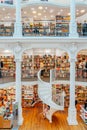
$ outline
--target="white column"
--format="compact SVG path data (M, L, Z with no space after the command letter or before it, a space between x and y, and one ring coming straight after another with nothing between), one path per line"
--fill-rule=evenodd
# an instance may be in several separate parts
M70 102L68 112L68 120L67 118L69 125L77 125L78 123L77 124L76 114L75 101L75 59L74 58L70 58Z
M23 121L22 112L21 99L22 99L21 92L22 92L21 87L22 86L21 83L21 60L17 58L15 59L16 63L16 102L18 102L18 125L22 125Z
M69 36L72 37L78 37L77 29L76 16L76 11L75 7L76 9L75 4L75 0L70 0L70 15L71 13L70 18L69 32Z
M22 35L22 29L21 16L21 0L16 0L16 4L15 2L16 8L16 21L14 27L14 36L17 37L21 37Z

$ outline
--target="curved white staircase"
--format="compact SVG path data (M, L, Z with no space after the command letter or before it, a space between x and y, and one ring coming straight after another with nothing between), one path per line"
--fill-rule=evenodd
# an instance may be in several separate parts
M54 101L53 103L52 96L52 87L51 83L46 82L42 81L40 77L41 73L41 69L38 73L38 94L40 98L43 102L44 103L50 106L50 110L47 112L46 117L51 123L52 121L52 117L53 113L59 110L64 110L64 93L61 93L60 98L60 102L59 100L60 104L61 105L57 105Z

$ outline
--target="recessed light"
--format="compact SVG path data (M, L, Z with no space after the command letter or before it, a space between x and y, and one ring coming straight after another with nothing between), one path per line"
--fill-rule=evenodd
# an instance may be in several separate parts
M41 14L42 13L38 13L39 17Z
M83 13L86 11L84 10L79 11L82 13Z
M44 8L47 9L47 7Z
M4 50L5 54L6 53L12 52L8 50Z
M64 9L59 10L62 12L63 10Z
M39 6L38 9L40 9L40 10L44 8L41 6Z
M67 14L70 15L70 13Z
M28 12L24 11L24 15L25 14Z
M52 9L51 8L50 13L53 13L54 10Z
M36 14L36 11L32 11L33 14Z
M31 8L31 10L35 10L35 8Z
M62 13L59 12L56 14L60 15Z
M55 16L51 15L51 19L52 18Z
M3 11L5 11L5 8L2 8Z

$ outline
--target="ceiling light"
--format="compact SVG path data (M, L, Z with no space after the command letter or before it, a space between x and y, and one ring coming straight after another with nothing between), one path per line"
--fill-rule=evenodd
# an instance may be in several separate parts
M36 11L31 12L34 14L36 14Z
M31 8L31 10L36 10L33 8Z
M56 14L60 15L62 13L59 12Z
M39 17L41 14L42 13L38 13Z
M47 9L47 7L44 8Z
M59 10L62 12L63 10L64 9Z
M10 18L8 15L7 18Z
M40 9L40 10L44 8L41 6L39 6L38 9Z
M82 13L83 13L86 11L84 10L79 11Z
M55 16L51 15L51 19L52 18Z
M5 8L2 8L3 11L5 11Z
M24 11L24 15L25 14L28 12Z
M70 13L67 14L70 15Z
M4 50L5 54L6 53L12 52L8 50Z
M52 9L51 8L50 13L53 13L54 10Z

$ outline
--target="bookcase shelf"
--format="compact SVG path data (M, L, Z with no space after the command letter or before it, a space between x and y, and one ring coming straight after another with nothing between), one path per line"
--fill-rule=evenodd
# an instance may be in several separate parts
M70 87L67 83L66 85L60 84L53 84L52 87L52 98L54 102L56 102L57 94L63 91L65 91L65 99L64 106L67 107L69 106L70 90ZM76 86L75 89L75 93L76 99L79 104L84 104L84 103L87 98L87 85L86 87L82 86Z

